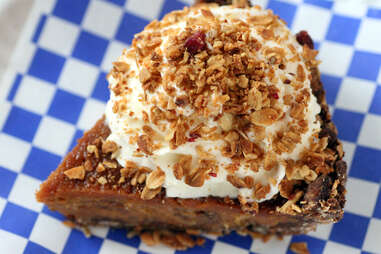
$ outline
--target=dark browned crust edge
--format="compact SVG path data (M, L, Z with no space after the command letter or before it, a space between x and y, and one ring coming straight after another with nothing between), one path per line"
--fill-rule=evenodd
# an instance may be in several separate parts
M312 75L312 79L311 86L313 93L321 107L321 111L319 115L321 119L321 131L319 134L319 138L328 137L328 145L327 147L335 151L338 156L337 160L333 163L334 171L327 175L321 175L312 183L308 187L303 199L308 201L308 205L311 211L315 210L316 211L323 209L321 201L326 201L329 206L332 213L336 215L334 221L335 222L339 221L343 215L343 209L346 201L345 198L346 191L345 186L347 178L347 165L343 158L343 153L341 156L339 149L342 149L342 145L338 139L338 132L333 122L332 122L325 96L325 91L322 83L320 79L320 71L316 68L311 69ZM332 186L337 179L338 181L337 190L338 194L334 199L329 197L331 196Z

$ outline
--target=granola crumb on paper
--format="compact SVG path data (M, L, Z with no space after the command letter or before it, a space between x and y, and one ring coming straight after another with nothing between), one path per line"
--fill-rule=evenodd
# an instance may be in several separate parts
M159 244L163 244L171 248L178 250L185 250L189 248L192 248L196 246L202 246L205 242L205 238L192 234L177 232L172 232L164 230L156 231L148 231L140 233L140 237L143 242L149 246L155 246Z
M297 254L309 254L310 252L309 253L307 242L293 242L295 243L291 243L290 248L291 251Z

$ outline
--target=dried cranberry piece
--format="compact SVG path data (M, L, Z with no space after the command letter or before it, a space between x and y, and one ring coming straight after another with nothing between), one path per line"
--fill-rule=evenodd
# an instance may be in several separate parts
M186 141L191 142L196 142L194 141L198 138L188 138L188 140Z
M275 93L271 94L274 99L279 99L279 97L278 93Z
M212 172L211 173L210 171L209 176L214 177L218 176L217 175L216 173Z
M189 135L190 137L186 140L189 142L195 142L196 139L200 137L201 136L197 133L190 133Z
M205 49L206 47L205 39L206 37L205 33L199 31L188 37L184 45L188 52L193 55L200 51Z
M296 34L296 38L299 43L299 44L304 45L306 44L310 49L312 49L314 48L314 44L313 41L307 31L306 31L303 30Z

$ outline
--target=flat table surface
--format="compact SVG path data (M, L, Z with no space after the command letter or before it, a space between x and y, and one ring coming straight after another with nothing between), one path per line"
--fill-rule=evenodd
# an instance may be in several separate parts
M35 201L34 195L40 184L58 164L62 158L75 144L75 140L101 116L109 95L105 77L111 67L111 63L131 42L134 34L138 32L153 19L160 18L172 10L180 9L193 1L183 0L37 0L28 17L13 51L11 60L0 84L0 253L160 253L175 253L175 251L162 246L150 248L137 238L127 239L125 231L106 228L94 228L92 237L88 239L79 231L70 229L62 224L63 217ZM307 241L311 253L381 253L381 195L380 191L381 169L381 7L371 7L355 1L344 1L330 2L317 0L291 1L260 0L259 3L271 9L288 23L293 32L307 30L314 40L322 63L320 67L329 105L346 153L345 159L349 166L347 203L343 220L335 225L324 225L307 235L285 237L282 242L274 239L267 243L235 234L222 237L208 236L204 246L191 249L184 253L291 253L288 249L291 242Z

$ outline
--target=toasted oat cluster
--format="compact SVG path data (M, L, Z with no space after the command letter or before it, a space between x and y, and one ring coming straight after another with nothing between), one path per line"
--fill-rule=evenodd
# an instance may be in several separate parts
M165 180L170 177L191 187L202 187L218 178L228 182L233 188L241 190L237 197L245 210L258 210L258 202L269 199L277 193L289 200L277 211L290 214L301 213L301 208L296 204L304 192L295 192L295 187L303 182L311 183L320 174L329 174L333 167L326 161L335 161L336 153L327 148L328 138L319 138L320 124L318 114L321 109L311 91L311 69L319 64L315 57L317 53L308 42L301 46L298 42L307 40L301 35L297 38L291 34L283 22L269 11L254 7L240 9L230 6L222 7L212 4L203 4L168 14L160 21L153 21L140 33L136 35L131 48L123 52L108 76L112 93L109 103L112 117L106 116L112 133L107 141L101 139L100 144L87 146L87 152L97 158L102 154L111 154L111 160L105 159L96 165L96 171L100 172L121 167L118 179L109 179L105 173L97 179L98 184L103 185L111 181L119 185L129 184L133 186L142 186L141 199L152 199L165 187L169 187ZM85 173L95 167L86 161L84 165L65 171L66 176L71 179L84 179ZM155 164L164 150L176 152L176 158L163 165ZM145 165L140 161L152 158L155 167ZM127 138L122 142L117 139L118 135ZM117 122L118 128L112 128Z

